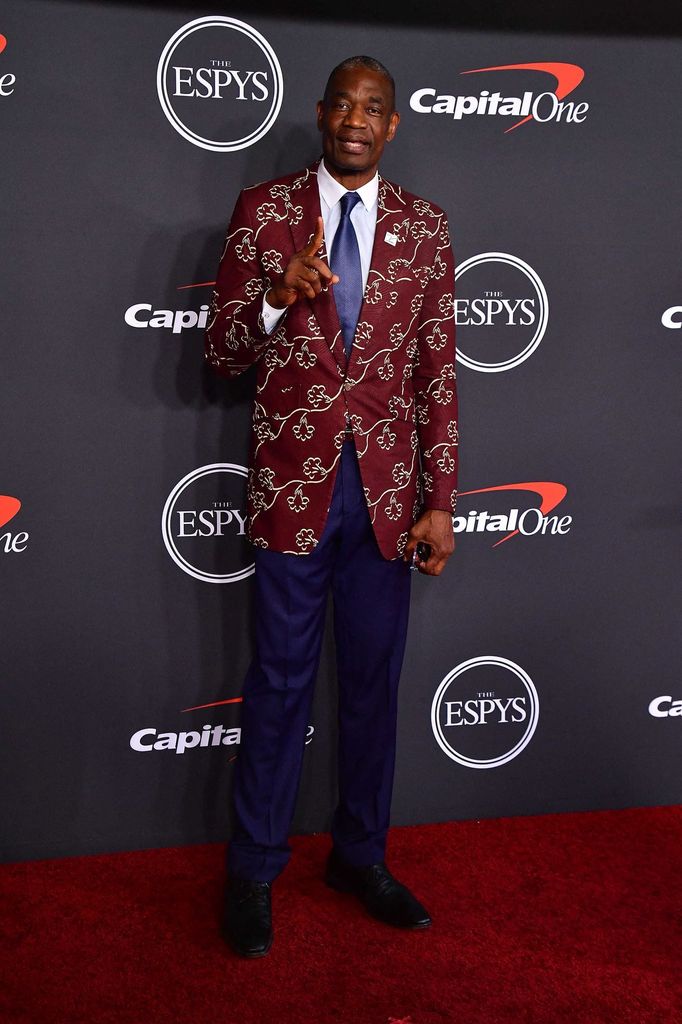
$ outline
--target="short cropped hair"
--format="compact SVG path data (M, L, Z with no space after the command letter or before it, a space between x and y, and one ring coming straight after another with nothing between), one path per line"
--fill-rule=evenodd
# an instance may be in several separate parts
M324 92L324 102L327 102L329 95L332 82L337 73L358 68L365 68L385 77L390 86L392 95L393 109L395 109L395 83L393 77L386 67L378 60L368 56L358 55L347 58L337 65L331 72L327 81Z

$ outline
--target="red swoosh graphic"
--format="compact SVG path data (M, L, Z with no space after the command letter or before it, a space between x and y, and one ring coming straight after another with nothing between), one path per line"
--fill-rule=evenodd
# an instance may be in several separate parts
M1 33L0 36L0 52L1 54L6 47L7 43L7 39Z
M4 495L0 495L0 529L5 525L17 514L21 507L21 501L14 497Z
M240 702L244 701L242 697L228 699L188 708L184 709L183 708L181 713L213 707Z
M459 492L459 496L473 494L509 490L520 490L531 491L539 495L541 499L539 510L543 516L553 510L563 499L567 493L567 488L563 484L546 481L502 485ZM519 533L518 529L511 532L493 545L495 547L503 543Z
M208 281L182 286L178 286L176 290L183 290L195 288L206 287L215 285L217 281Z
M554 91L557 99L561 100L578 86L584 77L584 70L575 64L559 62L548 62L544 63L525 63L508 65L494 66L461 72L461 74L469 74L487 71L510 70L516 69L541 71L552 75L556 80L557 85ZM528 115L504 131L507 133L533 119L532 115Z

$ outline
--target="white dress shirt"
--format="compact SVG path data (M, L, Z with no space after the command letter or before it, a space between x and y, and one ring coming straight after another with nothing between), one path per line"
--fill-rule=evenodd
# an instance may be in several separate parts
M357 238L359 250L363 283L363 291L366 286L371 262L377 216L378 198L378 171L371 180L356 190L361 199L352 210L350 216ZM334 238L341 218L340 199L348 190L331 175L321 159L317 174L317 183L324 226L324 234L327 254L331 254ZM264 296L262 309L265 328L268 334L272 333L287 308L279 309L272 306L266 301Z

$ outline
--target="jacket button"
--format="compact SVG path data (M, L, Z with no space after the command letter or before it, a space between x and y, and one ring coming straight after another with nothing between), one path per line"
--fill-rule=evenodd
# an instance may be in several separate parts
M353 386L352 382L348 381L344 381L344 389L347 391L351 390L352 386Z

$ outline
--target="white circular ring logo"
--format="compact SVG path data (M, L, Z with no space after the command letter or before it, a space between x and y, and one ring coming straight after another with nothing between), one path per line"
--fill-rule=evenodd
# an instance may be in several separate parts
M434 735L441 749L449 758L466 767L478 769L485 769L498 767L507 763L516 757L529 743L537 726L539 714L539 700L537 691L530 677L520 666L505 658L494 656L483 656L470 659L454 668L441 682L433 699L431 713L431 722ZM530 707L527 726L522 736L511 750L497 757L488 759L477 759L465 756L454 749L446 739L441 725L439 712L442 699L449 686L463 673L472 668L485 665L501 667L513 672L523 684L529 697Z
M157 90L160 103L167 118L176 131L194 145L217 152L232 152L249 147L262 138L273 125L279 113L283 97L283 76L277 56L267 40L257 31L242 21L226 16L207 16L195 20L183 26L171 38L162 52L157 69ZM205 28L224 29L241 33L262 50L272 74L275 86L271 103L264 118L259 126L248 134L239 139L222 142L206 138L193 131L182 121L173 108L169 96L166 82L168 66L176 48L192 34Z
M226 574L209 573L198 569L186 560L178 550L171 529L171 520L175 505L182 494L189 486L201 478L214 473L231 473L247 478L247 469L241 465L217 463L204 466L189 473L173 488L166 501L162 515L162 533L165 546L174 562L185 572L196 579L211 583L231 583L240 581L255 572L255 564L253 563L238 571Z
M489 252L472 256L457 267L455 274L455 282L469 269L488 262L499 262L513 267L521 271L529 279L537 294L539 305L539 314L535 331L530 341L519 354L507 360L494 363L486 363L468 356L458 347L455 358L469 368L483 372L502 372L518 366L533 354L541 342L546 330L548 321L548 298L544 285L535 270L522 260L514 255L498 252Z

